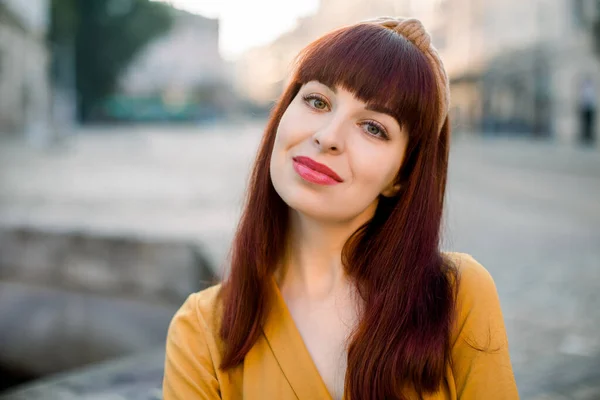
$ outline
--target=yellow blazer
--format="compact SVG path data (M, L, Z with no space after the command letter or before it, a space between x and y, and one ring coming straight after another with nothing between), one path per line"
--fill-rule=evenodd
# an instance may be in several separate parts
M246 356L243 363L231 370L224 372L219 369L224 347L219 335L219 284L190 296L175 315L168 330L163 391L164 400L222 399L271 400L299 399L304 400L332 399L298 331L276 283L272 279L272 288L277 295L265 322L261 336ZM426 400L465 399L484 400L519 399L510 360L505 327L494 281L486 269L466 254L450 253L451 258L457 263L461 279L458 296L458 320L452 336L452 363L447 368L444 381L438 392L427 396ZM472 345L492 349L488 352L476 351Z

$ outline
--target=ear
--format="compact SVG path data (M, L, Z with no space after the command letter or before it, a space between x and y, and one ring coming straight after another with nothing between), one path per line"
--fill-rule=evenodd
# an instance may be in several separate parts
M398 194L402 186L400 183L394 183L396 184L391 184L380 193L385 197L393 197Z

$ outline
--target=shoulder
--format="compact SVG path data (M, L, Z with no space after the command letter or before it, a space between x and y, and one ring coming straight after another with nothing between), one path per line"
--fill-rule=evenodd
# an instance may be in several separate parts
M221 310L221 283L190 295L174 315L169 325L167 337L167 350L171 347L177 347L183 352L205 357L215 363L220 361L223 346L219 334Z
M163 384L163 394L165 399L196 398L219 398L220 382L218 369L221 359L221 346L219 338L219 328L218 318L220 307L220 285L216 285L202 291L189 295L187 299L174 315L170 323L167 335Z
M198 312L199 312L207 318L211 319L213 313L217 312L220 308L221 302L221 284L217 284L201 291L191 294L188 299L196 308Z
M510 359L508 341L503 317L495 284L489 272L477 261L469 255L460 253L445 254L455 267L457 272L455 283L456 297L456 311L451 336L451 360L450 364L452 377L458 398L481 399L519 399Z
M453 334L453 342L461 336L467 340L478 342L482 340L487 344L493 339L497 339L496 345L502 345L505 335L503 318L496 286L494 280L488 270L470 255L462 253L444 253L454 266L457 272L455 283L456 303L455 326Z
M467 298L481 296L488 294L490 289L495 290L495 283L491 275L486 268L470 255L465 253L449 252L444 254L456 269L458 278L455 282L458 297Z
M217 331L221 308L221 284L217 284L198 292L189 295L186 300L176 313L171 321L171 325L181 323L195 325L197 330L213 333Z

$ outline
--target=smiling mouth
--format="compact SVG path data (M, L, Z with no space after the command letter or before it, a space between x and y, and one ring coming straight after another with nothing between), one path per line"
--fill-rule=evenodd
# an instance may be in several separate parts
M305 180L312 183L323 185L334 185L343 182L343 179L327 166L317 162L307 157L301 156L293 157L293 162L294 170Z

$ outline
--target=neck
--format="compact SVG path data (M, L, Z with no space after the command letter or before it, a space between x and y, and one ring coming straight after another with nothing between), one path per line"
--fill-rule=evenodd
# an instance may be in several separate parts
M335 293L340 289L346 289L350 281L344 270L341 259L342 250L347 240L358 228L372 217L373 212L367 212L350 221L336 222L325 221L313 218L294 210L290 208L290 228L286 256L281 270L277 276L281 289L291 296L299 296L317 300L325 298Z

